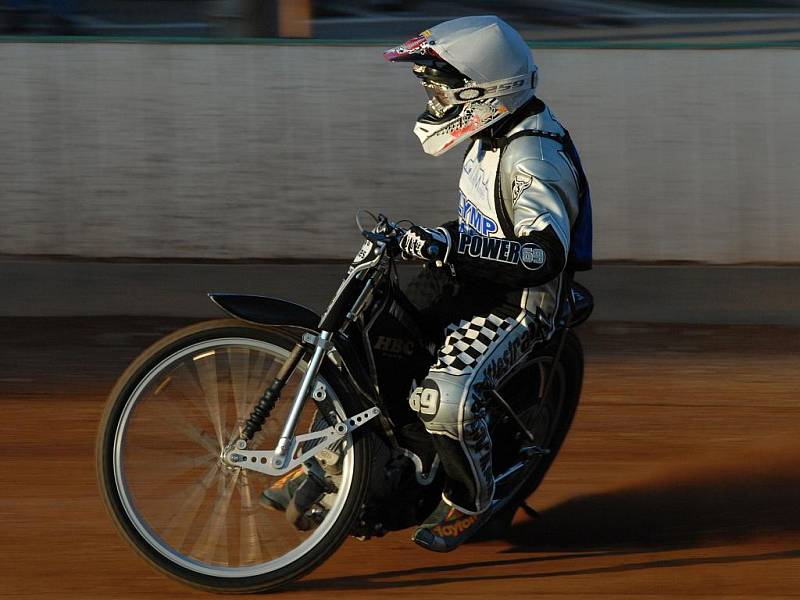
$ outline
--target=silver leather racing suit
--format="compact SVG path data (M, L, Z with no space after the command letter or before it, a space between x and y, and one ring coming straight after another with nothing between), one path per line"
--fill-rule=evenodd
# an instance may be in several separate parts
M427 267L409 289L409 298L444 331L435 362L424 379L411 393L409 401L431 435L446 473L445 500L465 513L479 513L488 508L494 492L488 424L482 408L484 391L495 386L534 345L551 337L556 322L564 268L570 246L571 229L579 214L579 170L565 152L560 139L566 132L548 108L536 98L539 106L502 133L508 145L500 144L489 135L475 139L465 155L459 186L459 221L445 226L451 237L451 248L446 262L454 266L455 281L446 268ZM414 290L426 289L422 302ZM513 136L523 131L537 134Z

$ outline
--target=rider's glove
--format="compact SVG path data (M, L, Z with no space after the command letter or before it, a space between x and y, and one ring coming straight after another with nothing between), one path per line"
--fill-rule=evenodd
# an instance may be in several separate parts
M442 227L434 229L426 228L414 225L400 238L399 244L404 256L408 258L415 258L434 262L439 266L446 265L451 245L451 239L448 231Z

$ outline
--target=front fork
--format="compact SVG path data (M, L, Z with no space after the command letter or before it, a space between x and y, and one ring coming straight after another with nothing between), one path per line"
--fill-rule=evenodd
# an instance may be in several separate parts
M290 412L285 424L271 460L271 465L277 469L281 469L289 459L289 453L292 447L293 434L314 381L319 371L325 355L331 345L332 331L322 331L316 338L314 342L312 358L295 395Z

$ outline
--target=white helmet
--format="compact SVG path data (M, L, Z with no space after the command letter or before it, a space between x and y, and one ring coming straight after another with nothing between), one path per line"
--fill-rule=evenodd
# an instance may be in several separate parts
M437 156L513 112L534 96L537 80L537 69L530 49L518 33L497 16L476 16L454 19L437 25L397 47L384 52L384 57L391 62L403 61L415 63L413 69L429 96L425 112L418 117L414 130L426 153Z

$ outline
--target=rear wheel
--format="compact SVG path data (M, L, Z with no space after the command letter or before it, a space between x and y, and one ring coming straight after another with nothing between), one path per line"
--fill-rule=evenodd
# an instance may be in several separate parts
M202 323L177 332L149 348L129 367L112 390L100 428L97 449L98 476L105 503L122 536L152 565L176 579L203 589L226 592L250 592L271 589L296 578L315 568L343 542L359 512L366 492L369 460L369 437L356 432L337 446L336 469L325 476L333 486L315 505L319 524L308 531L299 531L290 525L282 513L259 507L260 492L277 479L227 464L221 458L225 450L238 436L253 407L289 355L294 342L282 334L230 320ZM267 422L248 447L256 449L274 449L298 384L308 365L302 361L289 381ZM318 377L338 418L342 420L359 410L350 401L334 370L325 364ZM314 402L307 402L296 432L328 427L327 422L315 416Z
M535 351L530 361L500 387L499 392L511 405L534 436L535 444L550 451L549 454L537 457L530 461L524 470L509 477L502 487L503 505L483 528L481 539L502 535L509 525L516 511L539 486L556 457L570 429L579 401L583 377L583 352L581 344L575 333L569 329L558 364L554 363L562 331L558 332L547 345ZM504 457L507 465L518 460L516 455ZM517 435L517 431L512 424L506 424L505 430ZM552 383L545 397L546 382L552 372Z

